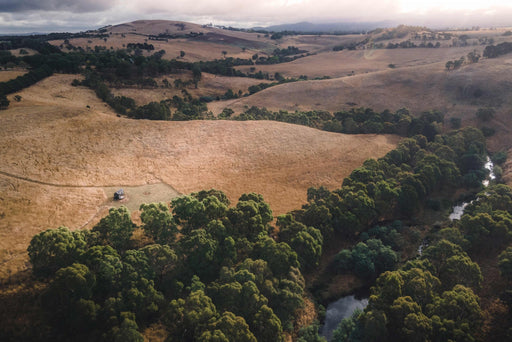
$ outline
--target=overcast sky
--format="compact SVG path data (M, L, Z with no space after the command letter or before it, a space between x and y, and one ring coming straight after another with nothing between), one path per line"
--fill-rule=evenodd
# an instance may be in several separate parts
M409 0L247 0L65 0L0 0L0 34L31 32L56 32L69 31L73 32L140 19L161 19L189 21L201 24L209 23L239 27L252 27L303 21L332 23L337 22L381 21L388 20L398 23L448 27L461 26L512 26L512 0L429 0L425 1Z

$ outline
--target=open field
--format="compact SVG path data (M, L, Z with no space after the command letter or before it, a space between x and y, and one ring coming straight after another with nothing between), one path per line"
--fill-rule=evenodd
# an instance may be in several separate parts
M450 48L440 48L436 49L428 48L400 49L391 49L347 50L335 52L329 50L325 52L310 56L304 57L288 63L283 64L263 65L255 65L256 71L260 71L274 75L277 71L286 77L298 77L305 74L309 79L325 77L337 78L380 71L388 70L391 63L397 68L425 65L442 62L443 66L449 60L457 59L476 49L478 51L483 51L483 47L475 47ZM249 72L250 66L245 66L236 68L244 72Z
M126 186L130 209L136 209L140 202L169 200L178 194L213 188L224 190L233 203L243 192L261 192L277 215L300 207L306 200L307 187L324 185L332 189L339 186L344 177L367 158L381 156L394 147L399 139L395 136L359 135L346 135L324 132L301 126L272 122L197 121L187 122L157 122L119 118L88 89L69 86L75 75L56 75L18 93L22 98L21 102L12 104L0 117L0 170L2 211L0 221L1 252L0 257L0 279L26 267L27 257L25 250L32 236L39 231L64 225L74 229L91 225L98 221L112 203L110 198L114 189Z
M27 72L24 70L4 70L0 71L0 82L3 82L8 81L12 79L14 79L25 74Z
M242 91L242 93L247 93L250 86L262 83L269 83L270 81L244 77L230 77L203 73L197 89L192 85L185 88L193 97L198 98L204 96L216 97L224 95L229 88L235 93ZM146 89L142 90L136 87L128 88L115 88L111 91L117 96L126 96L134 99L138 105L143 105L153 101L157 102L171 98L176 95L182 97L183 95L182 90L172 87L174 80L179 79L183 81L188 81L192 79L191 72L177 74L173 74L156 78L154 79L161 87L164 78L172 85L168 88L162 88Z
M467 111L476 112L477 107L502 105L505 109L509 103L510 88L505 86L512 83L512 75L507 72L512 64L512 59L508 56L490 60L486 58L480 62L451 71L446 71L444 62L390 69L325 80L305 81L284 84L264 90L252 96L209 105L215 113L226 107L233 108L237 113L245 107L255 105L271 109L302 110L312 110L316 109L333 111L350 108L349 103L381 110L387 109L394 110L405 107L417 113L426 110L437 109L451 115L467 115ZM473 93L478 89L482 90L478 95Z

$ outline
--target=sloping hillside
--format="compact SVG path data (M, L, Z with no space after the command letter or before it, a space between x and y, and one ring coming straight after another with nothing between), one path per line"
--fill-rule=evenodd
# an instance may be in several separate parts
M307 187L323 185L332 188L339 186L344 177L368 158L381 156L394 147L399 139L395 136L347 135L324 132L301 126L272 122L200 121L184 122L159 122L118 118L89 89L69 86L75 75L55 75L21 92L22 101L13 103L0 117L0 154L2 158L0 173L2 204L0 225L2 277L10 270L24 269L26 260L25 250L32 235L41 230L61 225L77 228L98 219L110 203L110 188L125 186L142 186L146 184L168 184L169 200L178 192L185 193L211 188L223 190L233 202L243 193L255 191L262 194L271 205L275 214L281 214L301 206L306 200ZM143 199L151 201L151 193Z

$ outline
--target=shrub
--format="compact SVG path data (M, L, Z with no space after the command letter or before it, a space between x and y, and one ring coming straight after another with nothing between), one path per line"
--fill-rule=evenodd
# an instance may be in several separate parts
M485 137L489 137L494 135L495 134L495 130L494 128L486 127L482 127L481 130Z
M450 124L452 129L459 129L461 126L461 118L452 117L451 119L450 117Z
M495 109L490 107L486 108L479 108L476 113L476 118L477 116L478 120L485 122L489 121L494 118L495 113Z

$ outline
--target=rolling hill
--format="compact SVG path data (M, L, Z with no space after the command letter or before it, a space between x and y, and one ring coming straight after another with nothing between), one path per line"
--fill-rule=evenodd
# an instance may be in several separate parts
M270 204L275 214L282 214L299 207L306 201L306 189L312 186L337 187L350 172L368 158L381 156L394 147L399 139L395 136L373 135L346 135L324 132L302 126L273 122L202 121L180 122L159 122L119 118L87 88L70 86L74 75L55 75L21 92L22 101L13 103L0 117L0 152L3 161L0 170L0 184L2 195L2 219L0 223L1 277L25 268L27 260L26 249L31 237L39 231L64 225L74 229L96 223L111 205L111 191L117 187L132 187L130 206L136 209L141 202L161 201L167 195L167 201L179 193L185 194L204 189L215 188L225 191L231 201L236 201L242 193L260 192ZM158 191L149 186L160 185Z

